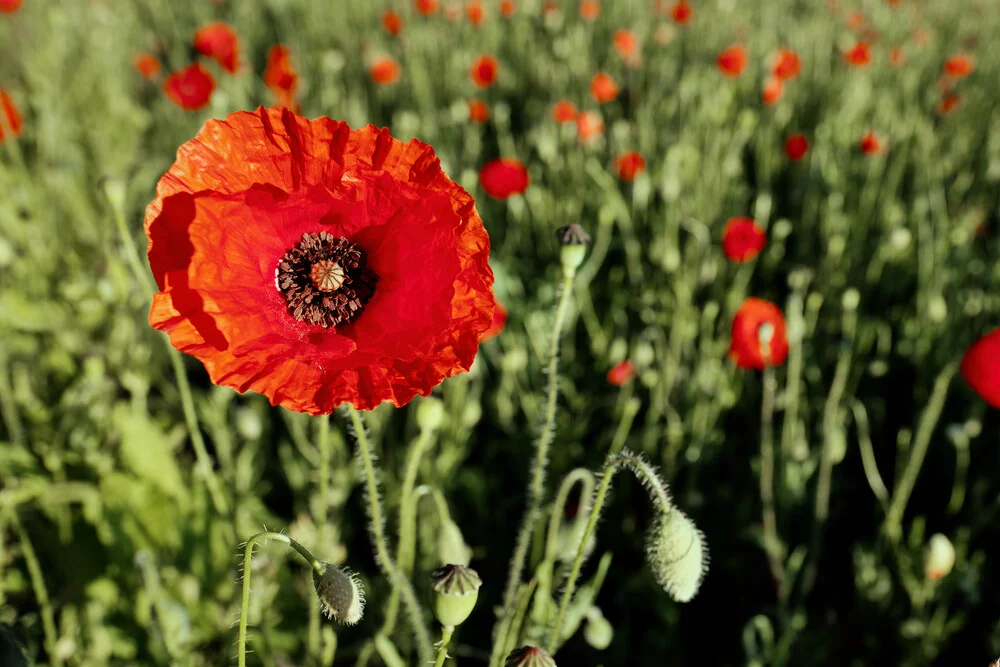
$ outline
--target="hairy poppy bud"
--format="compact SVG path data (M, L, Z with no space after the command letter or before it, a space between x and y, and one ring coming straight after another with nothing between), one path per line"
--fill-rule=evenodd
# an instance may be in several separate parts
M650 535L647 547L647 560L660 585L678 602L688 602L694 597L698 590L708 565L708 557L703 535L688 517L678 510L674 509L659 517L655 526Z
M435 601L435 614L440 623L445 626L457 626L466 620L471 613L478 598L478 591L482 583L478 574L470 568L460 565L450 564L437 569L431 575L434 589L437 593Z
M592 239L581 226L575 223L560 228L555 232L561 246L560 258L564 271L572 275L582 263L586 254L586 247Z
M416 414L416 422L421 431L434 431L439 427L443 420L445 412L443 401L433 397L425 397L418 403Z
M930 539L925 558L925 572L928 579L939 580L951 572L954 565L956 556L954 547L951 542L945 535L939 533L933 535Z
M453 520L447 520L442 525L438 537L438 553L439 561L443 564L451 564L468 565L471 561L472 550L467 544L458 525Z
M543 649L536 647L524 647L513 650L507 657L504 663L504 667L557 667L554 659Z
M597 650L604 650L609 646L613 638L613 629L610 623L604 616L600 609L596 606L592 606L586 613L586 624L583 632L584 638L591 646Z
M329 563L321 563L319 568L313 570L313 577L314 585L317 595L321 602L324 614L332 620L348 625L354 625L362 618L365 604L364 592L357 574L348 570L339 568Z

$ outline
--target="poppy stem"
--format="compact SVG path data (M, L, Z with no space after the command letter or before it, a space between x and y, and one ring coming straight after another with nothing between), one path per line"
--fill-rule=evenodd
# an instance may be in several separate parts
M62 661L58 656L56 647L57 639L57 633L52 606L45 583L41 566L27 532L25 531L16 511L10 512L11 521L17 534L33 590L39 605L43 629L45 648L49 658L49 664L53 667L61 667Z
M543 496L549 446L553 438L558 395L558 355L563 326L569 309L576 270L564 266L549 347L547 374L547 397L543 423L537 439L531 484L529 488L527 508L516 540L514 554L511 560L503 601L502 613L495 631L494 643L489 665L492 667L499 664L507 638L500 635L499 628L508 627L515 610L515 604L534 525L536 521Z
M315 521L318 526L317 542L321 548L326 544L329 504L330 459L331 455L329 436L330 416L324 415L319 418L317 441L317 448L319 455L319 487L320 509ZM307 644L310 655L317 657L321 656L320 622L321 606L320 600L316 598L310 608Z
M447 625L442 627L442 636L434 665L434 667L443 667L444 664L448 656L447 650L454 630L454 626Z
M366 494L369 517L369 527L376 557L376 561L394 589L398 589L407 611L416 641L420 664L426 664L433 661L433 649L428 630L424 624L422 611L410 582L400 571L392 559L385 535L383 511L378 488L377 475L370 446L361 416L355 408L348 403L347 411L352 424L358 452L366 482Z
M760 494L763 508L762 514L764 548L767 555L772 577L776 586L779 600L784 603L787 593L785 589L784 570L781 553L782 547L777 532L777 527L774 492L774 483L775 463L773 435L773 414L777 381L774 375L773 367L769 364L765 364L762 377L763 391L761 413L761 449Z

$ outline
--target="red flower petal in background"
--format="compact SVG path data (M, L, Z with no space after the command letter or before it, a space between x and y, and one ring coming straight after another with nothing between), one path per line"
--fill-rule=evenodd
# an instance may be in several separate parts
M388 34L395 36L399 34L402 28L402 20L399 14L392 10L386 10L383 14L381 19L383 27Z
M970 74L974 69L974 60L970 55L960 54L947 59L944 64L944 70L946 74L954 78L962 78Z
M857 67L863 67L868 65L871 57L869 45L865 42L859 41L850 49L844 54L845 60L851 65Z
M472 122L483 123L487 121L489 116L489 111L487 105L481 100L471 100L469 103L469 118Z
M780 78L770 77L767 81L762 91L762 100L765 105L774 105L781 99L783 92L783 84Z
M271 47L268 52L267 63L263 76L264 83L276 97L278 106L284 107L294 110L298 107L295 98L298 80L298 75L291 62L291 51L284 45L278 44Z
M135 57L134 62L135 68L144 78L151 79L159 76L163 70L160 62L152 53L140 53Z
M239 65L239 47L237 35L230 25L223 23L211 23L197 30L194 37L194 48L200 54L215 59L228 73L235 73Z
M164 92L170 100L185 110L198 110L207 106L215 87L215 82L210 72L198 63L194 63L185 68L169 75L164 83Z
M638 47L638 41L634 33L625 29L620 29L613 34L613 43L620 56L626 60L630 60L635 57Z
M901 66L905 63L906 58L905 53L901 47L897 47L892 49L889 56L891 65L897 68Z
M585 143L604 133L605 125L603 119L598 113L591 111L583 111L577 117L576 121L578 137L580 141Z
M849 13L846 18L845 21L846 26L850 29L855 30L862 28L865 24L865 18L863 12L856 10Z
M470 75L475 85L481 88L487 88L495 82L498 70L498 65L496 59L489 55L482 55L474 62L470 71Z
M508 317L508 312L501 303L497 301L493 317L493 321L489 329L483 335L481 342L492 338L500 334L503 330Z
M370 68L369 73L373 82L379 85L390 85L398 80L400 73L400 67L392 58L384 57L376 60Z
M752 219L741 217L729 219L723 230L722 248L728 259L734 262L740 263L748 261L756 257L766 244L766 233Z
M685 0L681 0L671 7L671 16L675 23L683 25L688 23L692 16L692 10L689 4Z
M780 49L776 55L772 71L772 75L776 78L782 81L787 81L797 76L800 72L801 65L799 57L794 51L787 49Z
M345 402L369 410L386 400L401 406L418 394L426 395L445 378L469 369L494 315L493 276L488 264L489 240L471 196L444 174L432 147L415 140L404 143L372 125L352 131L346 123L324 118L308 120L283 109L261 109L207 122L196 138L179 148L177 161L160 181L145 218L150 266L160 291L153 296L150 325L167 333L174 347L203 361L212 381L242 392L253 390L290 410L326 415Z
M761 299L752 297L745 300L735 315L732 323L729 355L739 368L748 369L763 370L765 365L773 366L782 364L787 357L789 349L787 338L785 320L781 311L774 303Z
M735 77L740 75L745 67L747 60L747 55L745 50L742 46L736 45L728 48L719 55L716 62L718 69L725 75L731 77Z
M958 94L948 94L939 101L937 109L938 113L942 115L946 115L957 109L963 103L963 98Z
M628 182L633 181L636 176L644 171L646 167L645 159L637 152L632 151L621 155L615 161L616 169L621 179Z
M17 137L21 135L23 125L23 121L18 109L9 95L5 90L0 89L0 112L2 112L2 118L0 118L0 141L4 140L8 131L12 133L13 137Z
M605 103L613 100L617 98L619 92L617 84L612 77L605 73L599 72L592 79L590 85L591 96L599 103Z
M482 167L479 174L479 181L484 190L492 197L503 200L513 195L523 193L531 182L527 169L519 160L512 158L498 158L489 162Z
M866 154L876 154L881 152L884 148L880 139L874 132L869 131L865 133L860 141L860 149Z
M628 383L634 375L636 370L633 364L630 360L625 360L620 363L609 370L606 377L608 382L615 386L622 386Z
M578 112L574 104L571 102L563 100L554 105L552 113L555 120L560 123L573 122L578 118Z
M485 13L480 1L481 0L470 0L466 7L466 14L468 19L471 24L477 26L481 24L485 17Z
M437 0L414 0L414 6L419 13L425 16L429 16L435 13L438 8L438 4Z
M513 0L503 0L500 4L500 12L503 17L508 18L514 15L516 10L516 6Z
M1000 408L1000 328L978 339L967 351L961 360L960 371L967 384L992 407Z
M601 4L596 0L581 0L578 9L580 17L584 20L590 22L594 21L599 17L601 10Z
M10 14L18 10L23 0L0 0L0 13L6 13Z
M793 161L799 161L804 157L808 150L809 145L806 137L801 134L792 134L786 141L784 147L785 152L789 159Z

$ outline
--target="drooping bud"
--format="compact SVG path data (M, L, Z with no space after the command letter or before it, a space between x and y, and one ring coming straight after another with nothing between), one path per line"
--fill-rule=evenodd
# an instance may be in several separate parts
M604 616L600 609L596 606L592 606L586 613L586 624L584 627L583 635L588 644L597 650L604 650L611 644L614 632L610 623Z
M697 528L690 519L677 509L672 510L660 516L650 534L647 546L647 560L660 585L678 602L688 602L694 597L698 590L708 567L708 556L703 534Z
M354 625L362 618L365 604L364 590L356 573L346 569L339 568L329 563L321 563L319 568L313 569L313 579L316 593L321 603L324 614L334 621L348 625Z
M455 522L449 519L442 524L438 537L438 559L443 564L449 564L468 565L471 561L472 550L465 541L460 528Z
M555 232L561 246L560 260L565 272L572 275L583 262L586 255L586 247L592 239L580 225L574 223L560 228Z
M936 581L941 579L952 571L956 556L954 547L951 542L945 535L938 533L930 538L925 558L925 573L928 579Z
M435 614L439 622L444 626L457 626L466 620L471 613L478 598L478 592L482 583L478 574L470 568L460 565L449 564L433 571L431 575L433 587L436 592L435 605Z
M504 667L556 667L555 660L545 650L538 647L525 647L516 649L507 656L504 663Z

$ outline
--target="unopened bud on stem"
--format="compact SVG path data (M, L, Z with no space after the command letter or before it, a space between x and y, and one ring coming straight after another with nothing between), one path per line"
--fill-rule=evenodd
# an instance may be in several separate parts
M672 509L659 517L648 541L647 552L648 562L659 583L678 602L688 602L694 597L698 590L708 565L708 559L702 534L688 517L678 510Z
M365 604L364 591L356 574L348 570L341 569L329 563L320 563L319 567L313 570L313 579L316 592L321 602L323 612L332 620L348 625L354 625L362 618Z

